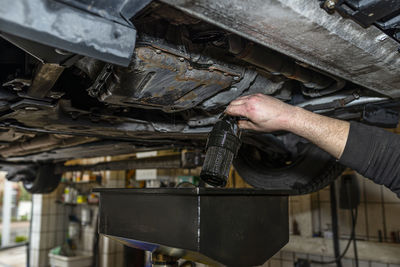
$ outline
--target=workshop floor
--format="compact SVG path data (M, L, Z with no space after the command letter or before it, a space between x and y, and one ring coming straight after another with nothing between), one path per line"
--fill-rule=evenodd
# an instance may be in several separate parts
M19 247L2 251L0 251L0 267L25 267L26 265L26 253L27 251L26 246L21 246L23 247Z

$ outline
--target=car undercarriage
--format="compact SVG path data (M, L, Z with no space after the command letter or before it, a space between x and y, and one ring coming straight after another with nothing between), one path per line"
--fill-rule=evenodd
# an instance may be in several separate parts
M258 0L247 3L239 0L229 1L222 0L125 1L100 1L92 7L86 1L70 0L7 1L0 8L0 82L0 154L2 163L11 180L34 181L31 169L61 165L68 159L126 154L137 151L172 148L202 151L211 128L222 116L227 105L239 96L255 94L265 94L318 113L345 120L358 120L381 127L396 127L398 121L400 73L400 61L398 27L400 4L383 6L371 16L361 16L371 11L365 6L353 4L363 1L340 1L332 6L326 1ZM344 169L334 159L305 140L285 132L268 134L245 131L243 135L243 145L234 164L241 176L253 186L271 189L290 189L295 194L307 193L320 189L336 177ZM345 6L355 11L344 18Z

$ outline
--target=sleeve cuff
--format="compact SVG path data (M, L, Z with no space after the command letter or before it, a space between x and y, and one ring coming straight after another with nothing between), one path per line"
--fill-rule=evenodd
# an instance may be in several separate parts
M360 123L354 122L350 122L350 128L349 133L343 154L339 160L339 164L340 163L353 169L361 173L364 173L369 164L371 155L373 154L371 150L373 146L373 140L371 140L371 131L375 131L374 127L367 126Z

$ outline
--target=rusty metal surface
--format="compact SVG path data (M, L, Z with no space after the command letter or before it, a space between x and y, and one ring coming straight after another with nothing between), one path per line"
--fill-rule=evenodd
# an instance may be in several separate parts
M202 162L201 153L191 152L182 152L181 154L160 156L155 157L141 158L135 158L123 160L116 161L102 162L95 164L79 165L57 166L56 173L61 173L75 171L80 171L89 170L93 171L110 170L121 170L138 169L136 168L145 169L174 169L185 168L189 169L194 168L201 166Z
M135 48L135 59L132 65L128 68L114 68L114 76L118 82L112 84L103 92L98 96L102 101L117 104L133 105L146 104L155 107L161 108L167 112L192 108L206 99L229 87L231 84L235 83L235 79L241 78L241 72L211 64L208 66L200 68L194 66L189 56L178 55L153 47L145 46Z
M95 164L87 165L80 165L60 166L56 169L56 173L61 173L65 172L78 171L89 170L93 171L112 170L121 170L138 169L136 168L145 169L178 169L183 167L181 161L181 155L167 155L169 156L152 157L148 158L136 159L123 160L119 161L103 162Z
M332 78L302 66L298 64L294 61L280 54L270 50L267 50L263 47L259 45L252 43L248 43L240 53L235 56L242 59L256 66L264 69L272 73L279 73L290 79L298 80L304 84L308 87L312 88L323 89L328 87L335 82Z
M311 66L348 80L391 97L400 97L400 55L397 42L388 37L375 27L365 29L351 20L344 19L337 14L330 15L320 8L318 1L300 0L254 0L250 1L232 0L162 0L162 1L198 18L223 28L255 42L285 54Z
M40 64L37 69L31 85L27 93L30 97L39 98L46 97L47 94L52 88L63 71L65 67L55 64Z
M47 151L58 148L71 147L95 141L97 140L96 138L84 137L63 136L51 135L43 135L34 138L30 140L23 142L15 142L11 143L6 147L0 149L0 154L2 157L19 156L36 153Z
M245 68L244 66L228 64L207 56L199 58L197 54L179 51L171 45L154 43L150 45L136 47L132 64L127 68L106 65L97 77L96 81L88 90L90 95L97 97L101 101L118 105L159 109L168 112L175 112L189 109L198 106L208 111L225 105L245 92L254 93L274 94L284 87L284 83L280 81L274 81L262 75L253 68Z
M148 143L151 139L155 144L167 144L176 143L180 140L186 140L192 142L204 140L211 128L206 126L196 128L192 128L186 124L178 121L152 122L137 119L115 116L101 116L99 121L92 121L89 116L84 115L77 117L71 116L72 111L69 101L64 100L60 100L57 105L52 105L42 101L23 100L12 105L13 112L3 116L0 125L2 127L37 133L43 133L64 134L78 136L84 136L118 140L141 140L140 142L144 144L145 139ZM6 121L10 119L18 122L14 124Z

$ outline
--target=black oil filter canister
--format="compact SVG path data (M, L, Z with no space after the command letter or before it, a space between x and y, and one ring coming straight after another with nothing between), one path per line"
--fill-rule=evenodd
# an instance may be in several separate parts
M241 144L240 137L240 130L237 124L237 119L229 116L226 116L215 124L207 139L206 154L200 176L203 181L211 185L222 187L226 185L230 168L235 157L236 156Z

